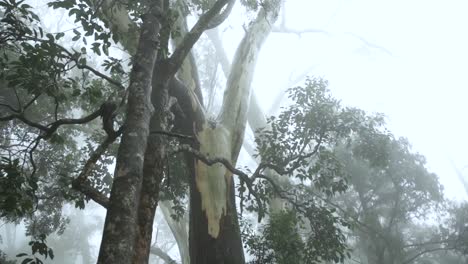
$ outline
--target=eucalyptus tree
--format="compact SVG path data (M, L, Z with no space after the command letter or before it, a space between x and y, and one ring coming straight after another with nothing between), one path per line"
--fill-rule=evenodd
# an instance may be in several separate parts
M11 1L1 1L4 10L2 44L5 55L1 65L5 67L6 90L12 90L17 99L11 105L8 100L3 105L7 110L1 121L21 122L35 129L36 137L30 140L31 144L20 150L29 155L29 159L22 159L23 165L19 167L19 159L9 160L3 170L9 177L13 172L28 173L29 188L25 193L32 196L38 188L37 178L40 174L34 159L40 143L53 137L61 126L88 123L101 115L106 136L100 145L91 153L82 170L72 182L72 186L108 209L98 263L147 263L153 220L159 191L159 183L163 177L166 141L163 134L168 131L169 112L175 100L169 100L169 83L193 45L206 28L216 26L226 18L234 1L217 1L203 6L203 15L170 56L168 56L171 18L169 2L157 1L134 1L122 4L109 1L55 1L48 4L54 8L64 8L81 23L82 31L75 29L72 41L82 40L86 46L86 38L94 34L94 41L91 45L93 52L100 55L101 51L107 55L111 42L121 40L132 57L132 68L129 74L127 90L117 76L109 76L87 65L85 46L79 51L62 46L56 42L66 34L61 32L56 34L44 33L37 16L30 11L30 6L21 2ZM102 80L97 80L98 86L104 79L112 86L114 98L100 98L102 105L83 118L61 118L68 113L60 113L62 105L70 103L64 95L72 88L75 96L81 93L79 85L66 75L70 68L74 67L91 72ZM89 179L92 168L106 148L121 135L116 161L116 168L109 197L93 187L93 181ZM36 120L27 115L37 103L36 99L41 96L49 96L55 103L55 108ZM122 73L119 61L111 57L103 64L115 74ZM125 106L120 128L114 129L114 120L121 106ZM8 206L17 204L16 193L9 196L5 206L7 212L15 211ZM26 203L22 208L31 209L30 199L23 199ZM16 53L18 58L10 58L7 53ZM155 133L150 134L150 126ZM121 102L116 104L113 100Z
M326 81L311 78L304 86L290 90L291 99L296 103L275 118L268 119L265 129L257 130L257 152L262 157L257 169L250 171L236 168L247 122L252 80L261 47L271 31L280 11L281 0L241 2L257 15L250 23L237 49L227 77L222 104L216 118L209 118L205 112L197 62L189 52L205 30L217 27L229 16L235 0L199 1L167 1L58 0L47 3L50 8L65 10L75 20L73 29L52 33L46 31L29 5L21 1L1 0L0 4L3 14L1 22L1 109L2 157L0 170L2 185L1 212L6 219L28 218L28 232L44 243L43 236L63 227L65 222L60 212L61 206L65 201L73 201L82 209L90 199L107 209L98 263L147 263L151 248L152 231L156 208L160 199L170 200L177 209L182 203L176 196L190 188L189 256L191 264L232 263L245 263L235 196L241 196L240 208L256 212L259 221L266 215L269 198L278 197L289 202L296 218L309 222L310 235L304 238L305 254L298 256L307 263L317 263L322 260L342 262L346 256L345 241L341 228L347 226L318 196L310 196L311 189L329 196L347 189L343 171L333 152L333 146L355 134L375 130L375 119L356 109L343 107L328 94ZM113 54L113 47L120 47L129 58L128 62ZM282 186L277 183L278 177L295 179L290 186ZM186 20L189 15L198 20L189 31ZM101 60L101 66L94 67L91 60ZM115 170L112 177L108 170L115 161ZM239 184L236 189L234 175L238 176ZM187 184L176 184L179 179ZM273 170L276 178L269 175Z

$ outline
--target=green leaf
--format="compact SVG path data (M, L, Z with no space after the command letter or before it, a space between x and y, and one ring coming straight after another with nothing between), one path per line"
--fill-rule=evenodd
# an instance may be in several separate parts
M34 259L32 258L26 258L20 263L22 264L26 264L34 261Z
M109 56L109 54L107 45L103 45L102 48L103 51L106 56Z
M64 34L66 33L61 32L57 34L56 33L55 39L58 40L66 35Z
M46 36L52 43L54 40L54 36L52 34L48 33L47 32Z
M92 48L91 48L96 54L100 56L101 54L100 47L101 43L100 43L94 42L96 43L92 43Z

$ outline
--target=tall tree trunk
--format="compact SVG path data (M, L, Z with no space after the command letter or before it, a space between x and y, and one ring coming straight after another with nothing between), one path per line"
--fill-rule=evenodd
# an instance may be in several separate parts
M160 184L163 178L166 158L166 146L165 139L157 134L153 133L148 136L148 143L144 159L143 180L138 210L138 233L137 231L135 254L133 263L143 264L148 263L151 244L154 218L159 199ZM153 80L153 88L152 101L155 108L155 113L151 119L150 126L150 131L168 131L167 126L168 122L167 118L169 113L168 104L168 90L166 78L164 71L160 67L156 67Z
M220 220L220 229L218 237L214 238L207 232L208 228L208 222L202 205L201 194L197 187L193 188L196 184L194 177L191 177L190 203L190 230L189 234L190 252L191 264L241 264L245 263L241 238L240 233L235 200L235 190L232 181L228 188L228 199L225 213ZM191 168L195 171L195 166Z
M143 16L143 24L140 29L141 34L134 58L134 66L131 74L128 104L124 131L117 159L116 170L108 208L98 263L133 263L147 263L149 256L153 221L158 199L159 185L163 176L165 149L165 145L163 139L155 134L148 139L151 107L149 100L151 93L151 83L160 27L159 22L156 18L163 10L159 8L152 13ZM207 28L219 25L229 14L235 0L217 0L209 10L204 13L175 49L170 58L161 62L165 67L158 69L167 71L158 74L157 78L153 78L156 97L155 106L157 115L151 120L153 129L167 132L168 92L167 84L179 69L183 61L201 35ZM112 29L126 35L127 24L115 16L116 11L121 11L117 5L113 5L111 12L99 12L113 25ZM124 42L125 48L132 53L134 42ZM195 115L200 116L200 107L191 105ZM158 7L162 7L162 0L159 0L152 4ZM192 89L184 92L194 95ZM111 0L107 0L102 3L111 4ZM126 14L118 13L126 18Z
M193 161L189 165L192 171L190 198L190 229L189 236L191 264L241 264L245 263L235 200L235 188L232 174L219 164L208 166L199 161ZM269 34L278 14L280 0L272 0L265 4L238 47L228 81L221 111L216 124L208 123L198 124L196 134L199 144L199 150L207 155L225 158L235 165L241 148L247 119L247 111L250 98L251 84L259 52L264 41Z
M148 263L151 245L154 218L159 197L159 187L164 175L165 163L167 154L166 145L166 138L157 132L170 132L168 116L172 116L170 110L171 104L169 101L169 89L175 89L174 84L174 76L181 66L192 47L197 41L212 19L217 16L223 7L228 4L229 0L218 0L213 7L201 16L199 20L174 51L170 58L161 57L156 65L152 78L153 91L151 95L151 100L155 109L155 113L151 119L150 126L151 134L149 135L147 148L144 155L143 178L143 185L140 194L138 206L138 226L135 238L135 253L133 256L133 263ZM169 1L163 1L166 6L159 2L160 10L169 10ZM165 48L168 48L167 43L162 36L161 41Z
M130 78L130 82L125 126L118 152L114 177L103 233L101 245L98 259L98 263L132 263L134 252L138 221L137 216L137 210L139 201L143 171L144 160L149 132L149 125L153 107L150 100L153 69L156 57L157 50L154 43L157 41L160 28L157 18L157 10L154 5L148 7L148 13L144 16L139 43Z

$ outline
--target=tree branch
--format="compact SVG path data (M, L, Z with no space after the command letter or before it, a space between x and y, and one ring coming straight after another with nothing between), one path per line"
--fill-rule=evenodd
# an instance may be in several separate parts
M211 9L202 15L197 22L190 31L184 37L181 43L175 49L172 55L169 59L169 70L170 76L174 75L193 46L198 40L201 35L208 27L210 22L216 15L220 13L221 9L232 0L217 0Z
M279 25L281 26L277 26L272 28L272 32L277 33L296 34L299 36L306 33L320 33L328 35L330 35L330 33L324 30L311 28L303 29L299 30L290 28L286 26L283 24Z
M99 109L92 113L88 115L81 118L74 119L72 118L68 118L60 119L47 125L43 125L32 121L26 118L23 113L15 113L4 117L0 117L0 121L9 121L15 119L17 119L30 126L38 129L42 131L41 139L48 139L59 127L63 125L82 124L87 123L91 121L100 116L102 112L102 108Z
M187 145L179 145L173 153L182 152L187 152L193 155L204 163L210 166L215 164L220 163L226 167L230 172L240 177L243 182L245 182L249 191L254 197L257 203L259 208L258 217L258 221L260 222L264 215L264 210L262 201L258 193L254 189L254 185L253 187L254 180L251 179L247 174L240 170L235 168L228 159L219 157L210 157L191 147Z
M274 169L278 174L283 175L290 174L293 170L297 169L298 165L293 166L286 170L279 167L279 166L269 163L260 163L254 173L250 176L241 170L234 167L228 159L220 157L210 157L209 154L205 154L187 145L179 145L172 153L182 152L186 152L191 154L204 163L210 166L219 163L232 173L238 176L243 183L245 183L249 191L254 197L258 206L258 221L260 222L265 214L264 203L258 192L255 189L254 183L256 179L263 179L269 182L272 186L274 190L279 196L279 197L287 200L297 207L301 212L305 213L305 210L300 209L303 206L290 197L292 194L285 191L277 184L275 180L268 176L263 174L264 169ZM300 157L295 157L295 161L300 161L317 153L320 143L318 143L312 152Z
M170 137L174 137L184 139L195 140L197 139L192 136L178 133L166 131L150 131L150 134L158 134L165 135Z
M457 248L456 246L451 246L453 247L441 247L429 249L424 250L418 253L412 257L408 259L401 263L403 264L407 264L411 263L416 259L421 256L427 253L444 250L444 251L449 250L453 250Z
M126 90L126 89L121 83L102 73L90 66L86 64L83 64L79 63L77 53L73 54L67 50L67 49L60 45L54 42L54 46L55 45L68 55L70 59L74 61L76 65L79 69L86 69L90 71L96 75L97 76L118 87L122 90Z
M220 24L224 22L231 12L236 0L229 0L229 2L224 11L217 16L212 19L211 20L209 23L207 27L207 29L212 29L219 26Z
M101 205L105 208L107 208L109 201L107 197L95 189L91 187L87 181L95 165L100 158L112 143L121 135L123 130L123 125L113 134L109 134L106 138L93 152L90 156L77 178L72 181L72 188L81 192L90 198L97 203Z
M102 107L90 114L81 118L74 119L72 118L68 118L60 119L48 125L47 124L47 129L45 131L44 139L46 139L52 135L59 127L63 125L82 124L87 123L95 119L101 115L103 110L102 111Z
M160 248L156 246L152 246L150 250L150 253L155 255L162 259L166 264L179 264L173 259L165 252Z
M58 48L68 56L68 59L72 60L76 65L79 69L86 69L90 71L100 78L104 79L111 84L116 86L125 91L125 87L119 82L115 80L103 73L86 64L83 64L79 63L79 56L77 55L81 54L76 52L74 53L73 53L69 51L64 47L59 44L35 37L28 37L24 39L40 42L45 42L49 44L52 44Z

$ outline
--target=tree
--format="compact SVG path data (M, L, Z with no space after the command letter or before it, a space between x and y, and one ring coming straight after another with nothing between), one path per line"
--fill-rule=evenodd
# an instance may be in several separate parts
M261 46L272 30L279 14L282 0L242 1L243 6L256 15L250 22L234 56L232 65L223 64L226 80L222 103L215 119L209 118L205 110L200 67L191 50L205 31L217 27L229 16L235 0L201 1L119 1L59 0L48 3L49 8L64 10L76 21L73 29L53 33L44 28L30 6L22 1L2 0L0 6L2 12L0 43L0 65L3 70L0 77L0 125L2 141L0 171L1 191L0 210L5 220L27 219L28 233L37 239L64 228L66 221L61 212L62 204L73 201L77 207L84 208L87 201L92 200L106 208L107 212L98 263L147 263L150 252L162 255L151 243L156 207L163 200L163 211L167 216L169 207L182 214L184 197L189 189L189 247L182 236L177 236L180 252L189 252L190 263L245 263L238 209L255 212L260 222L275 207L272 201L277 199L289 204L289 215L273 214L269 217L265 241L271 241L269 251L281 248L273 231L278 227L293 233L292 244L305 250L300 255L278 254L273 256L278 263L293 259L309 263L324 261L343 262L347 254L343 231L348 225L326 201L336 194L346 191L345 173L334 148L354 135L366 136L379 130L379 118L367 115L358 109L342 107L328 92L326 82L320 79L308 79L304 85L289 90L290 100L294 103L278 116L267 119L259 112L256 120L250 109L258 108L251 93L251 84ZM236 167L248 119L255 131L259 163L255 170L241 170ZM304 223L309 235L296 235L294 224ZM187 232L185 226L170 223L171 229L183 233ZM196 24L188 31L187 20L189 16L198 18ZM124 50L124 55L115 54L114 46ZM214 95L208 92L208 105L212 105ZM116 163L113 177L108 171ZM236 204L236 195L240 196L240 205ZM124 58L130 57L126 66Z
M161 1L154 3L145 1L115 6L110 2L103 3L66 1L56 1L49 4L53 8L65 8L80 21L87 36L96 33L93 51L99 55L101 51L108 55L108 49L111 45L110 38L118 39L121 32L112 33L95 21L101 16L106 25L110 27L109 22L120 22L112 19L114 14L106 13L111 16L107 21L101 4L118 13L126 8L122 19L129 18L128 10L133 10L132 19L125 26L134 24L140 33L138 44L123 40L122 42L132 46L127 47L133 56L128 90L118 81L88 66L84 54L87 50L70 50L56 43L65 33L53 35L49 33L44 35L43 30L37 23L39 17L30 11L29 5L14 1L3 1L4 15L2 26L5 30L2 39L5 54L17 52L18 57L11 60L6 54L1 65L11 70L6 71L6 90L11 89L18 95L17 90L23 89L26 94L18 96L16 105L2 104L8 110L2 121L21 121L39 131L32 144L22 150L30 153L29 164L20 169L30 175L24 177L31 179L33 192L38 188L36 184L38 171L34 159L34 152L42 141L52 138L61 125L86 123L100 116L107 135L103 142L90 156L82 172L73 182L73 187L107 208L107 214L99 258L98 262L107 263L145 263L148 258L152 224L158 196L158 187L163 175L163 169L166 152L164 136L156 133L150 134L150 127L155 131L165 131L168 125L169 98L168 85L192 46L209 24L213 17L217 17L217 23L221 23L229 12L229 8L219 15L222 8L227 5L229 1L218 1L200 17L199 21L170 57L167 56L171 20L166 14L170 7ZM88 70L120 90L120 94L114 94L122 102L126 102L126 110L120 129L114 130L113 125L118 106L110 100L102 103L101 107L83 118L60 118L59 110L62 103L68 103L65 89L77 84L65 77L70 67ZM109 199L103 194L88 185L88 173L106 149L122 133L116 160L116 170ZM50 112L54 121L44 125L25 114L43 93L55 101L56 108ZM81 32L74 30L74 40L83 39L86 45L86 38L81 36ZM122 67L112 64L112 57L106 64L116 72ZM37 78L44 77L44 83L37 83ZM157 55L158 43L163 51ZM140 15L143 21L137 25ZM16 203L15 199L7 204ZM80 93L79 89L75 89L75 93ZM44 72L49 67L50 73ZM51 80L53 85L48 85Z
M235 62L227 82L226 93L219 117L215 122L208 120L204 114L196 75L191 75L195 87L189 88L173 76L178 72L184 75L183 62L204 30L218 26L228 15L235 1L193 2L203 13L194 27L181 38L177 38L177 31L171 26L177 17L173 11L178 9L187 10L184 2L144 1L116 4L111 1L81 1L65 0L48 3L51 8L64 8L81 24L82 30L73 29L72 42L82 41L84 45L80 50L60 44L60 40L69 36L62 32L53 34L45 32L28 4L14 1L2 1L2 53L3 81L2 94L6 98L1 119L7 142L4 161L7 165L2 172L6 179L21 179L19 183L11 182L13 192L2 206L2 210L13 218L26 217L30 218L31 235L38 236L53 231L43 223L39 232L35 219L45 220L45 216L37 217L48 208L59 212L60 204L67 200L75 201L77 206L84 207L84 200L91 199L108 209L98 263L144 263L148 260L154 216L159 197L160 184L166 175L165 169L170 147L167 137L178 137L170 130L184 132L183 138L195 140L190 147L177 143L174 152L186 152L190 178L191 202L190 252L192 263L243 263L244 259L235 204L233 172L243 176L242 181L252 190L253 181L240 172L233 170L240 150L245 126L250 87L257 55L279 12L280 2L252 3L251 8L258 11L258 17L251 24L235 56ZM131 56L131 68L127 74L119 59L109 56L109 48L118 41ZM93 54L107 56L102 65L112 75L108 75L87 63L88 41L93 41L89 47ZM106 167L115 154L116 166L111 189ZM85 149L79 149L80 144L72 136L84 135L88 144ZM101 117L104 132L94 131L97 117ZM53 201L56 205L45 204L40 212L31 210L38 204ZM77 170L81 154L89 157L83 161L82 170ZM207 155L215 156L223 165L214 165ZM96 76L84 81L74 75L81 74ZM169 46L171 35L176 44L171 55ZM109 147L119 138L117 151ZM53 223L62 224L60 213ZM54 184L45 184L44 179L59 184L57 189ZM54 200L44 194L53 193ZM78 129L68 125L81 125ZM70 184L74 191L66 190Z
M456 251L463 248L459 235L460 229L455 228L453 223L457 221L459 227L462 222L454 220L458 210L447 210L447 202L443 196L443 190L436 175L427 171L425 159L422 155L411 151L411 147L407 140L402 138L396 138L386 130L376 133L364 133L341 145L336 150L349 175L350 190L346 193L335 198L333 202L344 216L348 216L354 224L355 228L351 233L355 257L364 263L426 263L427 259L434 261L438 258L442 259L440 263L444 263L444 252L448 260L452 258L463 259L463 255ZM436 225L427 223L435 220L441 224Z

